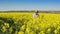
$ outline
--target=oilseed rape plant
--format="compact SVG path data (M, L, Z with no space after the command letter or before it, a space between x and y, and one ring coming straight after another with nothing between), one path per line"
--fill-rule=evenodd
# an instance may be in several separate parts
M0 14L0 34L60 34L60 14L48 13L39 13L39 17L35 18L33 18L33 12L4 12L6 13L2 12Z

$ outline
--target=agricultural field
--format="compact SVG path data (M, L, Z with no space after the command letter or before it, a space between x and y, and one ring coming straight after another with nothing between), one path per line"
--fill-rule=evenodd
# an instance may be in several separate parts
M0 12L0 34L60 34L60 14L56 13L58 14L52 13L39 13L39 17L33 19L33 12L7 12L3 13L5 12Z

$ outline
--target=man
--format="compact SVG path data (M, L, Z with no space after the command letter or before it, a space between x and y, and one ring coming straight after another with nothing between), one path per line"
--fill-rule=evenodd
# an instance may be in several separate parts
M33 18L38 18L39 16L38 11L35 11L34 15L33 13Z

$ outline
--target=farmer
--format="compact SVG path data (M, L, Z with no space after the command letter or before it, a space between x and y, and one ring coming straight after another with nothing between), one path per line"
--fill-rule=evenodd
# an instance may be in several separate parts
M33 15L33 18L38 18L39 16L38 11L37 9Z
M34 10L33 19L33 24L37 23L38 21L39 23L39 15L37 9L35 12Z

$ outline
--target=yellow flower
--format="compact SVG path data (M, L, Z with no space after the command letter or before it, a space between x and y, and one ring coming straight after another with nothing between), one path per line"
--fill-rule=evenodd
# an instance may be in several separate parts
M56 30L54 30L54 33L57 34L59 32Z
M37 34L33 31L32 31L27 34Z
M1 30L4 32L7 30L5 26L3 26Z
M18 34L25 34L23 33L25 32L22 31L18 32Z
M19 29L23 31L25 29L25 25L24 25Z
M9 23L4 23L5 27L8 28L9 28Z
M26 32L29 33L30 32L30 28L28 28L30 27L26 28Z
M52 31L51 30L50 27L47 31L48 32Z
M39 34L45 34L42 30Z
M60 27L60 26L58 26L57 28L59 31Z

